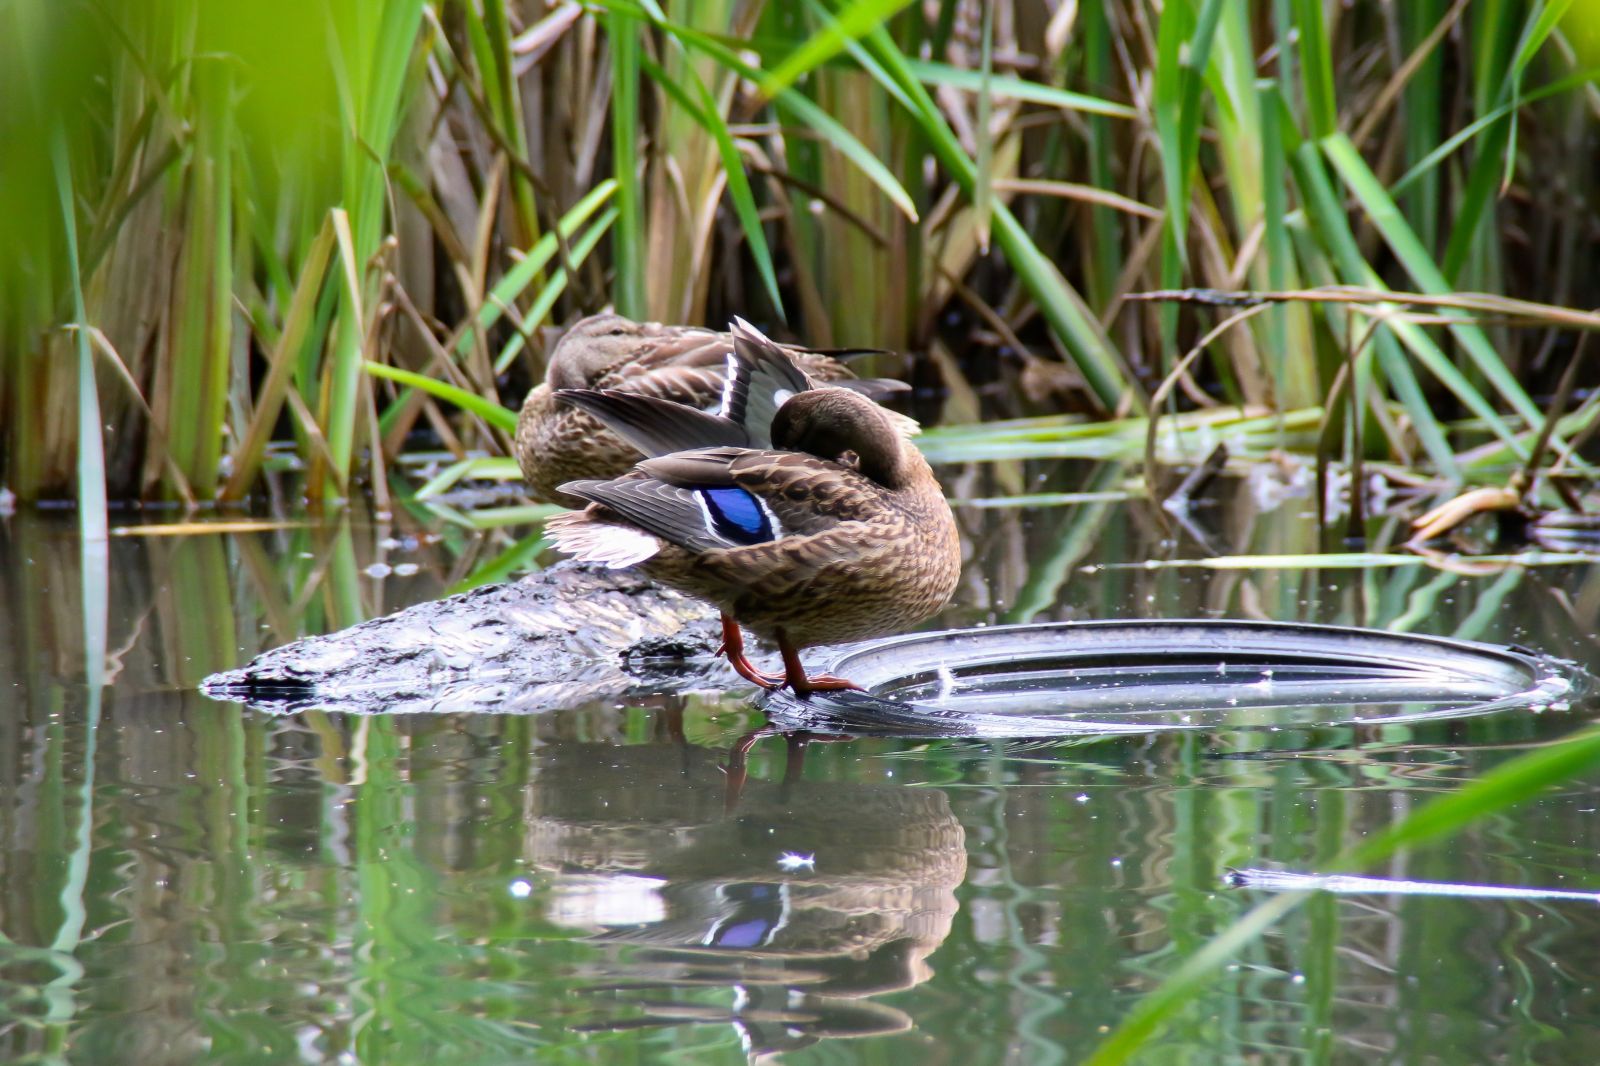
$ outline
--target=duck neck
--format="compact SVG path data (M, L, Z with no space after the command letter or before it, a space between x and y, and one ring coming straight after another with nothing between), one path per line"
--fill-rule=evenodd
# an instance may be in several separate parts
M883 411L873 401L845 389L824 388L805 391L788 400L778 411L773 423L772 440L778 448L800 451L826 459L848 463L865 476L892 491L900 491L915 483L922 457L908 448Z
M887 439L875 438L865 442L866 446L856 450L858 468L862 474L891 490L900 491L910 486L915 480L917 456L909 455L910 449L896 436Z

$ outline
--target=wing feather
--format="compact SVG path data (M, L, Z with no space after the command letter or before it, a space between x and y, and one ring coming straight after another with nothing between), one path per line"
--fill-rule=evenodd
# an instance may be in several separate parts
M668 484L647 475L631 474L612 481L580 481L563 484L562 491L601 505L613 512L624 521L652 535L690 551L698 553L736 546L735 542L723 537L713 528L708 513L693 490ZM598 518L603 521L605 516L591 516L591 520Z
M555 395L559 401L587 412L646 456L652 457L711 447L748 447L749 435L735 422L673 401L616 390L560 390Z
M732 327L733 351L728 360L727 379L722 396L722 415L745 427L756 447L771 448L771 427L778 408L792 395L814 388L813 382L796 364L788 352L762 334L742 318L735 318Z

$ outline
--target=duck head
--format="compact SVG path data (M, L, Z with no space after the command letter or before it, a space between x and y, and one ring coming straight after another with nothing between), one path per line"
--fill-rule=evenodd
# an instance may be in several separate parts
M891 421L887 412L873 401L857 393L842 388L816 388L792 396L778 409L772 424L772 445L779 450L803 452L844 464L892 491L909 487L917 469L908 453L909 446Z
M588 388L606 371L620 363L637 355L640 345L658 334L661 327L654 323L640 323L612 313L601 313L581 319L563 334L551 354L546 373L546 381L553 389Z

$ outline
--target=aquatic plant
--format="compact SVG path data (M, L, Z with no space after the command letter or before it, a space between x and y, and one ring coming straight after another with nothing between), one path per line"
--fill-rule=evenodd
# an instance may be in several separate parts
M37 146L0 159L0 479L26 500L73 496L102 481L113 499L243 500L272 466L306 466L313 503L368 487L386 501L384 473L419 427L458 456L505 454L505 435L490 422L360 372L373 359L507 406L540 374L545 327L610 301L626 313L674 321L723 321L734 311L788 327L809 341L910 349L917 383L947 391L946 421L1044 414L1139 415L1167 378L1167 410L1237 405L1284 414L1318 411L1327 453L1427 466L1449 477L1478 476L1464 448L1492 437L1503 456L1525 455L1546 414L1536 397L1557 380L1600 297L1588 250L1599 214L1591 159L1598 29L1585 4L1517 3L1118 2L1106 5L820 0L802 4L396 0L207 5L195 0L19 0L0 9L1 131L7 144ZM1276 293L1257 308L1131 298L1144 291L1201 289ZM79 395L96 391L107 459L79 468ZM1584 403L1556 429L1549 454L1558 457L1600 407Z

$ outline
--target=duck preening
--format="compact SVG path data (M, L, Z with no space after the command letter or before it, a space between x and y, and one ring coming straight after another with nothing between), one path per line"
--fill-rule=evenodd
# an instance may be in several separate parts
M807 675L798 654L805 647L865 639L903 631L932 615L947 602L959 578L960 548L954 518L930 467L894 415L857 391L816 383L788 351L736 319L721 414L623 390L557 389L555 400L587 413L646 456L619 478L568 481L558 488L589 503L584 510L552 519L546 528L559 551L616 568L637 565L652 578L715 604L722 612L724 652L739 675L765 688L787 685L798 694L857 686L840 677ZM741 625L776 643L783 657L782 676L757 671L744 655Z
M536 499L579 507L584 502L561 492L564 481L615 478L632 467L640 455L582 407L560 404L554 395L562 389L604 389L674 401L701 410L716 410L722 399L733 342L729 334L708 329L636 321L605 312L582 319L567 330L549 355L545 382L531 390L521 408L513 448L524 476ZM905 388L902 383L881 379L859 379L834 356L862 353L868 349L824 350L782 347L811 379L820 382L840 382L877 398Z

